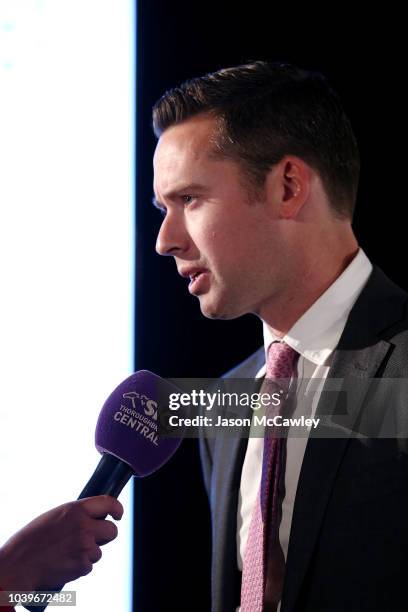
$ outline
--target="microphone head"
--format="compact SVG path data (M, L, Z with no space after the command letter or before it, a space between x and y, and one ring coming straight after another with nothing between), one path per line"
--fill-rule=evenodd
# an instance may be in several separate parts
M182 438L164 437L159 435L160 416L168 409L168 398L171 393L180 393L179 389L171 383L148 371L142 370L133 374L123 381L111 394L103 405L96 427L95 438L96 447L99 452L113 455L128 464L133 470L136 476L142 477L151 474L167 462L181 444Z

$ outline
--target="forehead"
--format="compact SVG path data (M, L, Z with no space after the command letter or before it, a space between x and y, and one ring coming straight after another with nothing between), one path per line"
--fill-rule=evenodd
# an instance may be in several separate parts
M200 173L208 172L208 167L216 162L211 156L212 145L217 127L217 119L201 115L170 127L162 134L157 144L153 161L155 186L160 189L166 189L167 183L179 177L185 180L198 180Z

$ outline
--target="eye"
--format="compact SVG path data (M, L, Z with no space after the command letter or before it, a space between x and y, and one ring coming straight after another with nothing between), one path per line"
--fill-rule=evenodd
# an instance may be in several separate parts
M195 197L193 195L187 194L186 195L182 195L181 198L182 202L186 205L190 204L194 201Z

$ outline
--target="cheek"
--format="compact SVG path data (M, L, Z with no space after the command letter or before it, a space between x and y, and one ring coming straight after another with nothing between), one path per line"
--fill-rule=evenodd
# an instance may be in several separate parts
M229 242L229 232L225 225L221 225L214 221L210 221L203 219L199 222L190 224L189 231L191 237L203 255L209 256L219 250Z
M217 215L210 215L199 215L195 218L190 217L188 225L189 234L202 256L210 262L236 265L240 263L245 265L245 258L251 259L259 248L259 239L263 237L258 234L262 229L265 234L265 225L260 226L260 221L249 215L239 217L237 214Z

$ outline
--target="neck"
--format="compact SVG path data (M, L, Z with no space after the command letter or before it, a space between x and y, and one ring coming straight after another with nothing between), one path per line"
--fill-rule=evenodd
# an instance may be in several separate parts
M259 311L258 315L268 326L276 337L283 337L293 326L298 320L319 298L335 281L349 265L358 252L359 248L356 242L351 248L340 257L324 260L324 266L321 259L308 265L304 265L301 274L297 274L287 292L277 296L268 303L263 305Z

